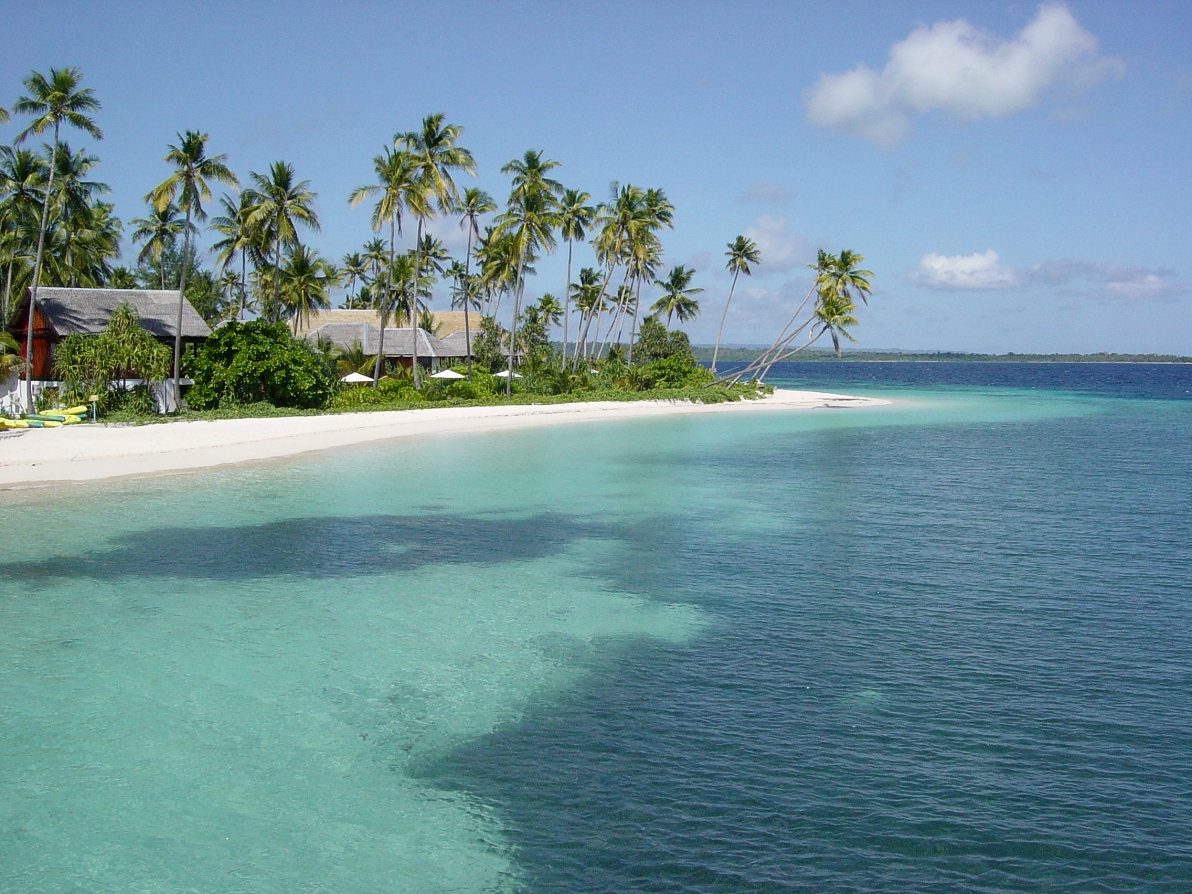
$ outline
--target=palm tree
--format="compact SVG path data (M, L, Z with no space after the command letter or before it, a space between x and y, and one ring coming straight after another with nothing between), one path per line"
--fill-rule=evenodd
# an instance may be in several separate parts
M687 322L699 314L699 302L692 296L704 292L702 288L691 287L691 281L696 271L679 264L671 270L665 280L656 280L655 285L663 289L663 296L652 306L651 311L655 314L665 314L667 332L673 316L677 316L680 322Z
M396 238L401 232L401 216L408 200L419 190L411 156L407 153L388 148L373 159L374 169L378 182L359 187L352 191L348 198L349 206L355 206L370 197L376 197L371 217L372 231L377 232L387 222L390 230L387 269L389 277L384 288L390 292L394 290L393 276ZM381 302L381 321L380 344L373 379L373 388L378 387L384 355L384 337L388 322L388 310L394 301L391 297Z
M829 260L817 277L817 282L828 286L831 292L842 296L855 306L854 294L867 304L867 298L871 291L869 280L873 275L871 271L857 268L864 260L862 255L846 249L836 256L829 256Z
M732 274L730 289L718 328L711 369L715 375L718 353L723 327L739 275L743 273L751 277L751 265L760 264L760 252L754 242L739 234L734 241L728 244L726 269Z
M3 224L0 234L6 272L2 309L0 313L0 329L7 325L15 269L19 259L28 260L28 245L37 239L28 237L37 227L39 208L45 195L47 164L39 154L29 150L0 146L0 190L4 195L0 213Z
M859 323L853 313L855 305L846 294L833 290L829 285L820 292L820 300L814 312L815 325L819 327L818 333L813 328L812 342L826 332L830 333L837 359L841 357L841 337L856 342L846 328Z
M318 233L321 226L313 206L318 195L309 189L309 181L296 181L293 166L283 161L276 161L271 165L268 176L253 172L249 173L255 185L256 203L248 219L249 225L267 231L273 244L274 266L271 318L275 323L280 317L280 304L281 254L283 245L292 246L298 244L297 225L301 224Z
M465 264L464 281L466 282L465 293L470 293L472 286L470 267L472 256L473 238L480 239L479 217L497 210L497 205L489 194L477 187L469 187L464 190L457 209L461 215L460 226L467 230L468 238ZM469 301L465 298L463 305L465 317L465 330L467 377L469 381L472 377L472 360L469 307Z
M282 299L291 316L292 332L296 336L299 323L307 327L313 310L329 308L329 292L335 281L334 271L331 265L316 252L300 244L295 246L282 269Z
M78 68L51 69L49 78L34 70L23 82L30 94L21 96L12 108L18 113L32 115L33 119L14 141L18 146L31 135L40 135L52 127L53 133L48 177L43 198L31 287L25 350L26 378L26 403L29 410L33 409L32 386L32 345L37 294L39 288L48 212L53 188L53 173L56 169L61 126L65 123L85 132L98 140L102 139L102 132L89 115L101 107L91 88L80 87L82 75Z
M204 221L207 216L202 203L211 199L212 193L208 181L212 180L231 187L238 187L238 180L226 163L227 155L208 156L206 150L208 135L192 131L178 134L179 145L170 145L164 160L176 166L174 173L151 191L146 197L160 213L176 202L185 211L184 240L179 288L179 300L175 331L173 366L173 388L175 399L180 396L179 384L180 374L181 336L187 272L192 262L190 248L192 220Z
M558 204L558 213L560 236L567 243L568 249L567 274L567 285L564 292L563 327L563 346L562 359L565 367L567 360L567 352L570 306L573 242L586 240L588 230L592 225L596 216L596 208L588 203L591 199L590 193L572 189L565 189L560 196Z
M458 125L444 124L444 113L436 113L424 117L420 130L397 134L394 145L404 147L411 155L415 176L421 187L418 194L410 193L406 205L418 220L415 243L414 276L419 277L423 271L419 255L425 221L433 216L436 210L447 214L454 209L458 201L458 191L453 179L453 172L462 171L475 176L475 162L469 151L457 145L462 129ZM413 335L412 367L415 387L420 387L420 370L418 360L418 334L416 326ZM417 303L418 286L415 282L413 301ZM410 320L415 321L417 316L414 312Z
M584 267L580 269L577 281L572 286L571 295L580 314L580 318L577 328L577 345L573 355L573 368L577 368L579 359L588 355L588 336L593 320L598 318L603 309L603 285L600 272L593 268Z
M367 259L360 252L354 252L345 255L341 262L341 273L350 279L349 294L346 304L351 305L354 301L356 293L356 282L367 273L368 265Z
M558 165L556 161L542 160L540 152L528 151L522 161L515 160L502 167L502 173L513 173L512 190L506 211L497 218L497 233L511 236L517 246L518 260L514 289L506 383L506 397L511 395L517 324L521 300L524 293L524 280L527 261L533 258L539 249L552 250L555 244L553 230L557 224L556 203L557 182L545 177L545 172Z
M150 264L158 266L162 290L166 290L164 255L175 246L177 238L186 225L185 217L175 203L171 203L159 211L151 205L148 216L143 218L134 218L129 223L137 228L132 233L133 243L144 243L137 257L138 264ZM196 230L192 223L192 236Z
M239 291L239 319L243 320L247 302L247 265L249 256L261 250L262 230L248 223L259 198L253 190L246 189L240 192L236 202L226 195L222 196L220 202L223 213L213 218L208 228L225 237L212 245L212 251L216 252L218 262L226 271L236 254L240 254L241 268Z

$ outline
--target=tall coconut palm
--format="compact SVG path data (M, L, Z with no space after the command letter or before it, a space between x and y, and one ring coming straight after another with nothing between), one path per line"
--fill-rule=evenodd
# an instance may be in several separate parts
M15 112L32 116L32 120L14 141L19 145L32 135L40 135L52 128L53 134L48 177L45 186L31 285L25 348L26 388L26 407L33 410L32 383L32 345L36 304L41 272L48 213L53 189L53 173L56 169L61 127L64 123L84 132L98 140L102 139L102 132L90 116L101 107L91 88L81 87L82 74L78 68L51 69L49 78L35 71L23 80L29 95L22 95L12 107Z
M190 248L192 220L203 221L207 216L202 202L210 201L212 194L209 181L215 181L230 187L238 187L238 180L227 164L227 155L208 156L206 148L208 135L193 131L178 134L178 145L169 145L165 161L174 164L175 171L145 197L159 212L176 203L185 213L185 223L183 231L183 248L179 287L179 299L175 331L173 365L173 390L176 398L180 396L179 388L182 327L187 272L192 262Z
M471 294L473 286L470 270L474 238L480 239L479 220L481 216L497 210L497 205L488 193L477 187L469 187L464 190L456 210L461 214L460 226L467 231L467 247L465 261L464 281L466 284L465 293ZM465 336L467 376L470 381L472 377L472 364L471 333L469 307L470 301L465 298L463 305L465 317Z
M663 296L652 306L651 311L655 314L666 314L666 328L668 332L672 317L677 316L680 322L687 322L699 314L699 303L694 296L705 291L701 288L692 287L691 282L695 271L682 265L672 268L665 280L656 280L654 284L663 290Z
M567 361L567 349L569 334L570 300L571 292L573 245L575 241L585 241L596 216L596 207L589 204L591 197L587 192L571 189L564 189L558 200L558 219L561 238L567 243L568 249L567 274L567 285L564 292L563 325L563 346L562 359L565 367Z
M545 177L545 173L559 163L542 159L540 153L531 151L524 154L523 160L515 160L502 167L502 173L513 174L512 190L506 211L497 218L497 233L510 235L517 247L518 261L514 288L506 382L506 397L511 395L517 324L524 287L526 264L540 250L551 250L555 245L554 230L557 224L557 182Z
M297 226L302 225L316 232L321 228L314 206L317 196L309 187L309 181L296 179L293 166L283 161L276 161L270 167L268 176L250 171L257 200L248 220L249 224L267 232L273 244L274 266L271 318L275 323L280 317L280 291L282 252L283 246L293 246L298 243Z
M718 327L711 368L712 373L716 373L717 358L724 324L738 278L741 273L751 277L752 265L760 264L760 252L755 242L739 234L734 241L728 244L726 269L732 274L730 289Z
M148 215L143 218L133 218L129 223L136 228L132 232L133 243L144 243L137 257L138 264L150 264L158 267L159 271L161 290L166 290L164 255L176 245L177 239L186 225L185 217L176 204L171 203L160 210L151 205ZM192 236L195 229L192 223Z
M371 197L376 197L371 216L371 225L375 233L387 222L389 227L387 280L383 288L391 292L396 288L393 280L396 237L401 234L402 213L408 202L419 190L412 158L408 153L387 148L373 160L377 183L364 185L353 190L348 197L349 206L354 206ZM393 305L393 296L380 303L381 314L380 341L373 378L373 388L378 387L384 355L384 337L388 322L388 311Z
M470 152L457 144L463 129L457 125L444 123L444 113L434 113L423 118L420 129L396 135L394 145L402 147L410 154L416 179L421 182L419 192L408 195L407 206L418 221L415 245L414 278L421 276L423 266L419 255L425 222L439 212L450 213L458 203L458 190L453 178L454 172L463 172L476 176L475 162ZM412 365L415 388L420 387L421 383L418 356L418 331L414 326ZM418 288L416 282L414 288L416 305ZM416 313L411 316L411 321L417 321Z
M209 228L222 236L212 247L222 268L227 270L238 253L240 257L241 265L238 318L243 321L247 302L247 265L250 256L262 250L262 231L249 223L250 218L259 198L254 190L246 189L241 191L235 201L227 195L222 196L220 202L222 213L213 218Z

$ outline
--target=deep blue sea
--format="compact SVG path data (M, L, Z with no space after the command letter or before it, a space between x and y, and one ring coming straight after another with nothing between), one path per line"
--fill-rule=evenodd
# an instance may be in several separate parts
M587 424L376 445L242 467L60 489L0 492L0 890L18 892L1190 892L1192 880L1192 366L816 363L776 366L773 384L886 397L891 405L867 409L742 413Z

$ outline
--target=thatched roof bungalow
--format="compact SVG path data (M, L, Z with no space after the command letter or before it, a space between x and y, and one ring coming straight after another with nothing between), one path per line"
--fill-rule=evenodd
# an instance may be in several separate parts
M366 322L330 322L308 332L305 338L313 344L323 339L345 350L351 349L358 342L365 354L375 356L381 349L381 329ZM419 360L421 366L429 368L436 365L442 366L467 357L463 332L454 333L440 340L420 327L417 331ZM412 362L414 329L387 327L384 331L384 353L387 361L409 367Z
M52 380L54 347L65 337L72 334L98 334L103 331L115 309L126 302L137 313L142 327L159 340L172 344L177 320L179 292L167 290L141 290L40 287L38 291L33 330L32 361L32 378L40 380ZM182 339L184 343L200 343L212 333L209 326L188 301L183 301ZM29 293L19 300L9 331L23 347L28 325Z

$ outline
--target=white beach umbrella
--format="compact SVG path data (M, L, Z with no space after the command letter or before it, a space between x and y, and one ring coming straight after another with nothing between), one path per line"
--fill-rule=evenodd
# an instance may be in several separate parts
M453 380L457 380L466 378L466 376L451 369L443 370L432 375L431 378Z
M503 370L493 374L494 376L500 378L508 378L510 373L506 370ZM513 378L522 378L521 374L513 373Z
M357 372L353 372L341 378L341 382L354 384L359 383L370 383L374 381L372 378Z

